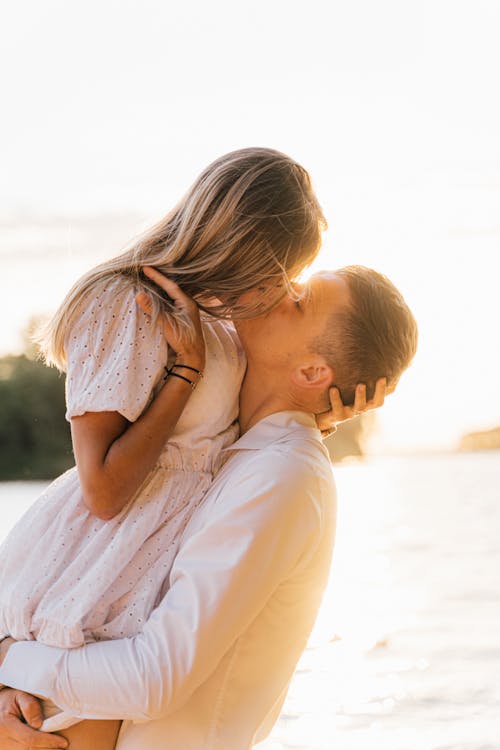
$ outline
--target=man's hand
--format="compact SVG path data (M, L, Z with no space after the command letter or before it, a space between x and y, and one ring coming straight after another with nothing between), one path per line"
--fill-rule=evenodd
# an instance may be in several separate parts
M22 691L9 688L0 689L0 750L34 750L60 748L65 748L69 745L66 739L58 735L36 731L36 728L41 726L43 718L40 702L33 696Z
M372 399L366 401L366 386L362 384L358 384L356 388L354 405L350 406L345 406L342 401L338 388L334 387L330 388L329 394L331 407L330 410L316 415L316 420L318 428L321 432L323 437L327 437L334 432L337 424L355 417L365 412L379 407L383 405L386 395L393 392L395 386L387 386L386 378L380 378L376 384L375 391Z

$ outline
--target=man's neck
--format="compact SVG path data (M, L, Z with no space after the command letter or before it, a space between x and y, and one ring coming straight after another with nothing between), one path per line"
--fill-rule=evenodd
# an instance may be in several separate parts
M304 407L293 395L281 378L274 373L260 368L254 365L249 361L240 393L239 415L240 431L243 434L265 417L277 412L293 410L306 411Z

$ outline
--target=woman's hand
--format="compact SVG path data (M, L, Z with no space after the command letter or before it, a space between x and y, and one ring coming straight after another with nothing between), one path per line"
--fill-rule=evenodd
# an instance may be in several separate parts
M363 384L358 384L356 388L354 404L351 406L345 406L342 401L338 388L334 387L330 388L329 393L331 409L328 411L316 414L316 423L321 432L323 437L327 437L335 431L337 424L356 417L365 412L379 407L383 405L385 398L393 389L388 389L386 378L381 378L377 381L373 398L367 401L366 398L366 386Z
M190 337L180 326L175 326L168 316L163 316L163 325L165 338L170 346L177 355L179 362L191 365L202 371L205 364L205 344L198 307L195 301L183 292L177 284L152 267L146 266L143 269L144 274L166 292L173 302L176 309L182 310L187 318L191 321L193 332ZM146 292L141 292L135 296L137 303L146 314L150 315L152 307L150 299Z
M42 710L38 699L31 695L22 691L9 688L0 689L0 750L37 750L53 748L65 748L69 745L66 739L58 735L37 731L37 727L41 726L43 719Z

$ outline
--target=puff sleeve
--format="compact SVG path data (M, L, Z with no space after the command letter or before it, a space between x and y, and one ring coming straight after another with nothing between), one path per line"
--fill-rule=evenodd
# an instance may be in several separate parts
M145 409L153 395L154 386L160 381L167 358L167 344L159 322L153 324L146 314L139 308L135 300L136 289L124 279L117 278L112 281L92 299L86 297L82 302L76 318L66 337L67 370L66 385L67 419L89 412L117 411L130 421L135 421Z

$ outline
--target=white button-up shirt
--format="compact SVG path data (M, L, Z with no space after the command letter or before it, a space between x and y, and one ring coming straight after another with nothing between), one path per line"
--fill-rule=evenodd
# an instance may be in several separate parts
M305 647L315 619L330 567L336 516L335 491L329 459L312 416L301 412L282 412L268 416L243 435L231 448L231 456L218 474L205 499L187 525L171 572L169 589L140 634L128 639L93 643L79 649L63 650L32 641L14 644L0 669L0 682L53 700L58 706L77 717L98 719L113 718L124 719L117 750L247 750L268 734L278 716L298 658Z

